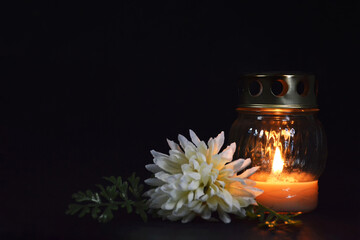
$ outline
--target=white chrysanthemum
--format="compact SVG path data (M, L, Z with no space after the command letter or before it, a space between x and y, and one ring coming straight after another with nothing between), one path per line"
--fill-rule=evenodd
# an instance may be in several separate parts
M224 142L224 132L222 132L214 139L210 138L207 146L204 141L200 141L194 132L190 129L191 142L181 135L177 136L181 146L172 141L167 140L171 149L168 155L151 150L154 163L144 166L150 171L155 174L155 178L145 180L146 183L155 187L144 194L149 197L149 207L152 209L158 209L157 214L172 221L181 219L183 223L191 221L194 217L198 215L207 220L211 218L211 214L216 211L219 217L223 222L228 223L231 221L229 213L241 216L245 215L244 208L252 204L256 205L254 198L262 193L262 190L254 188L255 182L247 178L256 171L259 167L253 167L245 171L239 175L236 174L250 165L251 159L240 159L232 161L236 146L235 142L230 145L220 153L219 152Z

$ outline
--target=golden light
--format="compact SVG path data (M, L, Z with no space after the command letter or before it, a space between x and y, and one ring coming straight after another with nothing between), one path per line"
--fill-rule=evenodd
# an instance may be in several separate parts
M279 147L276 147L275 153L272 166L272 170L271 171L272 173L277 175L281 173L283 169L284 164L284 160L282 158L281 153Z
M249 178L256 182L256 187L264 191L255 201L280 212L307 212L316 208L318 196L318 180L324 168L327 154L326 139L323 128L317 118L318 107L317 100L317 82L313 75L301 74L277 73L260 73L258 74L246 74L241 79L238 90L239 96L238 117L234 122L230 131L230 142L236 142L237 146L234 156L238 158L250 158L253 166L261 167Z

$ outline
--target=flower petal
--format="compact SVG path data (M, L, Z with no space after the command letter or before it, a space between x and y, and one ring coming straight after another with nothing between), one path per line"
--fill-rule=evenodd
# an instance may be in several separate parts
M173 210L177 202L177 201L174 200L170 198L161 206L162 209L167 210Z
M225 223L230 223L231 221L231 219L229 215L220 208L218 208L218 210L219 218Z
M167 138L167 142L169 146L171 149L172 150L176 150L182 152L182 151L179 145L173 141L172 141L168 139Z
M176 210L176 208L172 213L173 215L181 217L184 217L192 212L191 211L186 205L183 205L182 207Z
M253 187L244 187L244 189L245 189L249 192L251 192L254 196L255 198L263 193L264 191L260 189Z
M207 156L208 148L205 142L203 141L202 140L199 144L199 146L197 146L197 150L200 154L201 153L205 156Z
M211 217L211 213L210 209L206 206L203 211L201 215L202 218L206 220L209 220Z
M188 162L188 160L183 152L178 150L170 150L169 152L170 156L166 159L170 159L168 160L178 164L183 164Z
M195 192L195 199L197 200L202 196L204 195L204 192L202 187L200 187L196 189Z
M234 171L231 169L222 168L219 172L218 179L226 178L231 177L234 175Z
M153 173L156 173L163 170L158 166L155 164L148 164L144 166L146 167L145 168L149 171Z
M224 168L227 169L231 169L235 172L238 172L239 170L242 166L245 160L243 159L239 159L234 161L233 161L227 164L226 164Z
M252 159L248 158L244 160L244 162L238 171L240 171L244 169L250 165L251 164L251 160Z
M200 199L203 203L204 202L208 200L209 196L208 194L205 194L201 196Z
M191 139L192 142L194 143L197 148L201 142L200 140L193 130L190 129L189 131Z
M191 213L189 214L183 218L181 222L184 223L185 223L189 222L195 218L196 214L195 213Z
M225 203L229 205L230 206L232 205L232 201L233 199L231 194L225 189L224 188L221 192L221 196L223 200L224 198Z
M155 189L153 188L143 193L143 196L148 197L152 197L155 191Z
M238 182L242 184L243 185L245 185L246 184L244 179L243 179L239 177L231 177L233 178L229 178L229 180ZM232 184L234 184L233 182Z
M204 163L205 162L206 164L206 156L200 152L197 152L196 154L197 160L201 162L202 163Z
M256 172L260 167L258 166L254 167L253 167L249 169L248 169L238 176L238 177L243 178L247 178Z
M168 199L169 198L165 195L157 195L156 197L152 199L151 203L149 205L150 208L161 208L162 204L164 204Z
M188 202L190 202L194 200L194 192L192 191L190 191L187 197L188 198Z
M193 157L194 156L196 156L197 151L196 147L192 145L192 142L191 145L189 144L186 146L184 150L186 158L189 159Z
M194 212L198 214L201 214L204 209L206 208L206 205L205 205L201 203L197 204L192 210Z
M178 166L178 164L172 162L167 159L162 157L158 157L153 159L154 163L160 167L162 169L170 173L181 173L181 169Z
M233 203L232 207L233 207L232 211L236 210L234 211L240 211L241 209L241 207L239 203L236 199L233 199Z
M249 197L254 198L254 195L252 194L253 193L244 189L238 188L234 188L230 187L232 188L228 188L228 190L233 197Z
M189 172L185 174L189 175L192 179L196 180L200 180L201 176L199 173L195 172Z
M188 139L183 136L184 135L179 134L178 137L179 142L181 147L183 148L181 149L185 150L186 147L189 146L195 147L191 142L187 140Z
M248 179L244 179L245 183L245 185L253 187L257 184L256 183L254 180Z
M234 152L235 152L236 148L236 143L231 143L229 146L220 153L221 157L229 160L232 160Z
M224 132L221 132L215 139L211 138L208 141L208 152L207 159L216 154L219 152L224 142Z
M195 180L193 180L188 186L188 190L195 190L199 187L200 183L199 181Z
M166 216L167 219L171 221L177 221L181 219L183 217L179 216L176 216L170 213L172 212L165 210L160 210L159 212L158 210L158 215L162 216ZM164 212L161 212L162 211Z
M215 144L214 145L214 153L217 154L219 152L223 145L225 137L224 135L224 131L222 131L214 140Z
M212 196L214 197L209 198L206 202L207 205L211 211L215 211L217 209L218 205L219 201L218 203L218 197L216 196Z
M169 156L165 154L158 152L154 150L151 150L150 152L154 158L163 157L168 158Z
M168 182L168 180L167 180L171 175L162 171L161 171L155 174L155 176L156 178L164 182Z
M152 186L161 186L165 183L164 182L156 178L148 178L150 179L146 179L144 182L149 185Z
M190 163L193 167L193 169L199 171L200 169L200 165L198 161L194 159L190 159L189 161ZM201 153L200 155L202 155Z
M177 203L176 206L175 210L178 211L183 205L186 201L187 200L187 196L183 196L185 197L180 198Z

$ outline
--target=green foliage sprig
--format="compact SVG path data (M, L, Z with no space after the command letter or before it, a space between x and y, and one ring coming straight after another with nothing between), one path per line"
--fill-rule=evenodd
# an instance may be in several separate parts
M258 219L260 228L261 227L273 228L293 225L297 225L301 224L301 220L294 220L295 217L301 214L301 212L295 213L282 214L275 211L259 203L258 202L258 206L250 205L246 210L246 215L251 219Z
M143 184L139 184L140 178L133 173L126 181L123 181L121 177L114 178L114 176L103 178L112 184L105 187L100 184L95 185L101 190L97 192L95 192L88 190L84 192L80 191L72 195L72 198L78 203L70 204L66 213L72 215L78 214L79 217L83 217L87 214L91 214L92 218L96 219L100 222L105 223L113 219L113 211L117 211L120 207L126 209L127 213L135 212L137 214L146 222L147 220L147 216L146 212L147 208L146 200L142 198L144 186Z
M84 192L80 191L72 195L72 198L78 203L70 204L66 213L72 215L78 214L79 218L89 214L100 222L105 223L113 219L113 211L117 211L120 207L126 209L127 213L131 213L135 208L135 213L137 214L146 222L148 217L146 212L148 208L146 200L142 198L144 185L140 183L140 178L133 173L126 181L123 181L121 177L103 177L111 184L105 187L100 184L95 185L99 188L100 192L95 192L88 190ZM251 205L246 208L246 214L249 219L258 219L260 227L266 227L272 229L279 227L297 225L301 224L301 220L294 220L295 217L302 213L288 214L281 214L259 203L258 206Z

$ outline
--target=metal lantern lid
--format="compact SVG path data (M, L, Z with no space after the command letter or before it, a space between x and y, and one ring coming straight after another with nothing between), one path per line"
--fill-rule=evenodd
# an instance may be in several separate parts
M239 102L238 109L247 108L278 108L282 109L283 108L317 110L318 108L316 97L317 93L317 85L314 75L299 73L294 74L290 73L259 73L257 74L247 74L242 77L239 84Z

